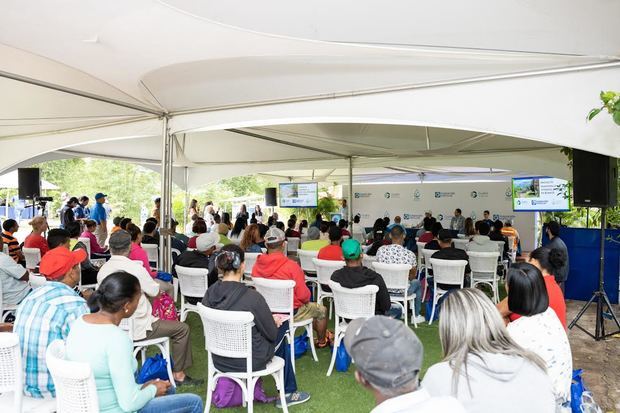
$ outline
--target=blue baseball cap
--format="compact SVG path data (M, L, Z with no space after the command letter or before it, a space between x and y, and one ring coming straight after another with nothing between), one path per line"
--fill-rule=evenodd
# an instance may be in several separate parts
M100 192L96 194L95 197L96 200L106 197L107 197L107 195L103 193Z

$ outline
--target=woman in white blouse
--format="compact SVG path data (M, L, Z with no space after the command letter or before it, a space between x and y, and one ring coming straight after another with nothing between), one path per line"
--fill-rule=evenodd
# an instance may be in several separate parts
M517 263L511 267L507 275L508 306L511 312L521 315L520 318L510 323L507 328L512 338L523 347L535 353L545 361L548 374L552 381L556 402L561 412L562 408L570 410L570 390L572 375L572 358L570 346L566 332L555 312L549 306L549 300L544 280L540 270L530 263Z

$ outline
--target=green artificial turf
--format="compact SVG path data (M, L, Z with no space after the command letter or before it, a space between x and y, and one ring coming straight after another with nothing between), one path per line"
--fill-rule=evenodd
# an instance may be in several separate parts
M342 373L334 370L330 377L325 376L330 362L331 353L328 349L316 349L319 361L315 362L312 358L310 350L296 361L297 382L299 390L311 393L311 399L306 403L290 407L291 412L368 412L374 407L374 400L372 395L355 381L354 374L355 364L351 365L348 372ZM204 341L202 325L199 316L190 312L187 321L191 329L191 336L193 356L193 365L188 372L191 377L200 378L206 378L207 372L207 354L204 348ZM426 323L418 325L418 329L413 329L424 345L424 372L431 365L439 361L441 357L441 351L437 329L437 322L430 326ZM277 396L277 394L272 377L265 377L263 385L268 396ZM181 387L178 392L189 392L198 394L205 400L206 385L201 387ZM255 403L255 412L278 411L273 403L269 404ZM220 409L224 412L246 412L245 408L234 408ZM212 411L219 410L212 406Z

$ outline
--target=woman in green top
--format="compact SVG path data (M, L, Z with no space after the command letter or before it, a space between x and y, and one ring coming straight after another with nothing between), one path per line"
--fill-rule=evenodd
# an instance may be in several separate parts
M133 343L126 332L118 327L122 319L131 317L136 310L141 293L140 285L137 278L125 272L117 272L107 276L90 298L89 303L91 307L98 306L100 310L96 313L85 315L74 323L66 342L66 356L68 360L90 363L96 383L100 412L138 412L143 413L172 411L181 413L200 413L204 410L201 398L194 394L167 395L172 386L169 381L152 380L142 385L135 383L134 374L138 365L133 354Z

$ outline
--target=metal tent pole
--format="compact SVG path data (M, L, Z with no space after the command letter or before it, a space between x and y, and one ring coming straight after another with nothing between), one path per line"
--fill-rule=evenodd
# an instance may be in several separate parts
M352 157L349 157L349 171L348 179L349 177L348 188L348 204L347 202L348 210L348 224L351 231L352 231L353 215L352 216L353 206L353 191L352 187L353 181L353 164Z
M184 186L185 192L184 203L183 224L183 231L185 231L185 228L187 224L187 219L189 203L189 192L188 188L189 176L189 171L188 167L184 167Z
M162 162L161 166L162 170L161 189L160 226L160 266L163 271L171 272L171 246L170 237L171 219L172 215L171 206L172 172L172 162L173 138L169 130L167 117L163 117L162 146Z

